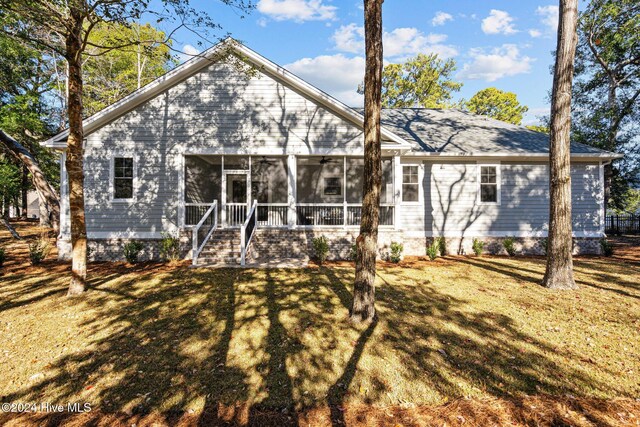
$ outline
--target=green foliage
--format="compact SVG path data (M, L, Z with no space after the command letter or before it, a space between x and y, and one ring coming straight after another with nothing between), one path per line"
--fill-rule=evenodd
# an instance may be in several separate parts
M14 200L20 196L21 182L21 170L19 166L5 157L4 155L0 154L0 204L2 200L9 201Z
M549 135L550 133L550 131L548 125L527 125L526 128L533 131L546 134Z
M611 257L614 253L613 245L605 238L601 238L600 241L601 253L606 257Z
M47 179L55 189L59 185L59 167L56 155L38 144L37 140L50 135L54 129L54 117L58 116L57 110L53 107L54 75L51 65L51 61L36 50L27 47L23 44L8 37L0 30L0 102L0 129L17 139L35 157ZM6 197L13 191L21 192L22 188L21 175L22 163L12 156L0 156L0 162L3 166L10 165L14 172L10 173L5 166L0 174L0 192ZM11 179L18 174L18 184L17 188L7 183L7 179ZM26 183L25 191L33 188L30 178Z
M612 212L616 214L633 214L637 215L640 214L640 190L633 188L629 188L623 191L619 197L616 204L617 206L611 209Z
M101 23L95 27L91 33L90 41L97 45L106 47L123 45L123 41L137 41L141 42L95 56L105 49L88 47L85 61L83 65L83 76L84 80L83 93L85 115L92 115L167 72L172 67L176 65L171 55L170 47L162 43L166 37L164 33L148 24L144 25L132 24L125 25L112 23Z
M432 243L428 246L427 247L426 251L427 255L431 261L435 260L438 256L439 250L439 246L438 241L434 239Z
M161 233L162 238L160 244L160 253L161 257L168 261L173 262L180 260L180 242L178 237L175 237L167 233Z
M446 240L444 237L438 237L436 239L438 250L441 256L445 256L447 255L447 251Z
M474 237L472 245L473 252L474 252L476 256L481 256L483 252L485 244L486 243Z
M517 125L521 124L524 113L528 112L528 107L520 104L515 93L503 91L494 87L490 87L479 91L465 104L470 112Z
M29 257L32 265L36 265L41 263L48 255L51 249L50 243L47 238L43 236L35 240L28 245L29 253Z
M610 190L609 207L619 210L625 210L625 196L629 188L636 188L640 182L640 127L636 125L640 120L640 36L640 3L636 0L591 0L579 17L579 40L576 55L572 107L572 140L606 150L623 153L625 157L614 162L610 175Z
M397 242L391 242L390 247L390 253L389 260L394 263L398 263L402 260L402 256L404 248L402 243Z
M127 262L132 264L138 262L138 257L140 253L144 247L143 243L138 241L129 241L124 246L124 256Z
M459 91L463 84L452 80L457 67L454 59L441 60L437 54L419 54L401 64L389 64L384 67L382 79L382 107L387 108L406 108L413 107L436 108L449 108L454 105L451 101L453 93ZM361 85L359 92L363 94Z
M503 246L509 256L513 256L516 254L515 243L515 238L513 237L506 237L503 241Z
M326 237L323 235L312 239L312 244L314 251L315 255L319 265L322 265L326 260L329 250L328 242Z
M6 258L6 253L5 248L1 247L0 248L0 267L2 267Z
M546 254L547 254L548 248L548 238L544 238L540 240L540 245L543 250L543 253Z
M357 246L355 243L351 245L349 255L349 259L355 261L357 256Z

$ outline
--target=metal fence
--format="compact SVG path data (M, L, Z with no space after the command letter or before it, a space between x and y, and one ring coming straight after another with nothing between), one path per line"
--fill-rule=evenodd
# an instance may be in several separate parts
M605 217L605 232L608 234L640 234L640 216L627 214L628 215L610 215Z

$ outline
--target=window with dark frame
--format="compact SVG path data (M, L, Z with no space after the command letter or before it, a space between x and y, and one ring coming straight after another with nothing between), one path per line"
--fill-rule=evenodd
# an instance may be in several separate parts
M417 165L412 165L408 166L403 166L402 183L402 202L415 202L419 201L419 190L418 167Z
M338 196L342 195L342 183L340 177L328 177L324 179L324 195L334 196Z
M129 199L133 198L133 157L114 157L114 171L113 180L114 178L113 186L114 190L113 197L115 199Z
M497 166L481 166L480 177L480 199L482 203L498 203L498 192L499 191L497 178L498 173Z

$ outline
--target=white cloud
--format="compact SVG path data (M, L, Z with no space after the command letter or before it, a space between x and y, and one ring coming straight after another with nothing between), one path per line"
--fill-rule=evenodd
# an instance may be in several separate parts
M266 18L265 17L261 17L256 21L259 26L264 28L265 27L266 27L268 22Z
M296 22L300 22L316 20L332 20L336 19L336 7L330 5L324 4L322 0L259 0L257 7L258 11L278 21L288 20L292 20Z
M362 53L364 49L364 28L354 23L351 24L342 26L335 31L332 38L335 44L335 48L340 51L352 53Z
M540 30L534 29L530 29L528 32L531 37L536 38L537 38L542 36L542 32Z
M421 53L436 53L442 57L452 57L457 55L457 51L453 46L441 44L447 40L447 35L441 34L431 34L425 35L416 28L397 28L390 32L383 34L384 51L385 55L390 58L404 56L412 56Z
M536 10L536 15L540 16L541 23L546 27L549 33L556 33L557 31L559 19L559 10L558 6L554 5L550 5L546 6L539 6Z
M357 87L363 81L365 65L365 59L359 56L351 58L346 57L342 54L326 55L311 58L304 58L283 66L288 70L321 89L348 105L356 107L363 105L363 97L357 93Z
M451 21L453 20L453 16L451 14L440 11L438 11L435 15L431 22L433 26L440 26L444 25L447 21Z
M443 44L447 39L447 35L443 34L430 34L426 35L415 28L397 28L390 32L384 32L383 37L383 49L386 58L394 58L397 60L401 60L419 53L436 53L443 57L452 57L458 54L456 48L450 45ZM346 26L342 26L334 32L332 38L335 44L335 49L343 52L363 54L364 50L364 28L352 23Z
M517 32L513 24L513 18L507 12L499 10L492 9L489 16L482 20L481 28L485 34L502 34L509 35Z
M199 49L190 44L185 44L182 49L182 53L178 54L179 60L181 62L183 62L191 58L195 55L199 55L200 51Z
M526 56L521 55L517 46L512 44L505 44L500 47L493 48L488 53L485 49L475 48L468 51L472 59L471 63L465 64L459 75L460 78L483 80L488 82L492 82L501 78L529 72L534 59Z

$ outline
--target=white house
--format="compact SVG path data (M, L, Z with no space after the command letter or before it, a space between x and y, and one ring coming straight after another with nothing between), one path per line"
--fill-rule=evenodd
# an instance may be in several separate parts
M198 263L234 262L238 259L266 260L307 258L311 237L323 234L330 239L331 257L346 257L358 233L361 207L363 163L363 112L347 106L232 39L228 39L84 121L86 221L92 259L122 258L122 243L130 239L146 241L148 257L156 256L161 233L180 234ZM548 223L548 136L521 127L460 111L419 109L384 109L382 134L383 176L380 215L380 243L382 253L392 240L404 243L406 254L424 255L426 246L433 237L446 237L450 253L468 253L474 237L486 241L490 250L499 251L501 238L514 236L522 252L541 252L540 241L546 236ZM619 155L579 144L571 144L573 219L576 252L599 251L598 239L604 236L603 166ZM63 132L43 144L61 150L62 202L60 256L68 256L70 235L64 149L68 132Z

